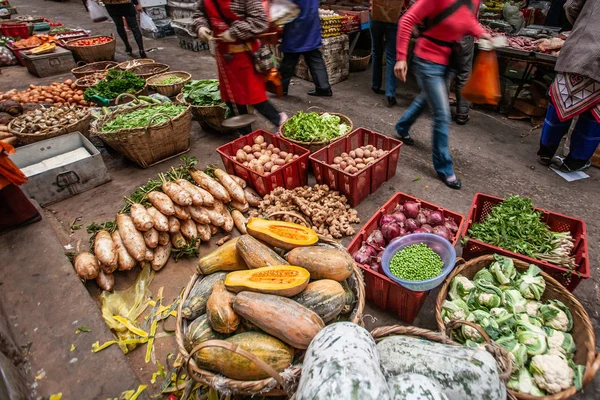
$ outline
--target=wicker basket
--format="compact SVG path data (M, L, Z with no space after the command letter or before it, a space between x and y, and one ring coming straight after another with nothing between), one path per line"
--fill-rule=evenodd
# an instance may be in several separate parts
M354 127L352 122L350 118L343 114L330 112L329 114L339 116L342 122L349 126L349 129L346 134L331 140L324 141L318 142L303 142L299 141L289 138L284 135L284 128L287 122L284 122L279 128L279 135L287 140L291 142L307 149L311 151L311 153L315 152L325 147L334 142L339 140L348 135L352 132ZM324 114L324 112L319 112L319 114ZM310 108L306 111L310 110Z
M66 126L54 132L44 131L41 133L22 133L13 127L13 121L10 122L8 126L10 132L16 137L21 145L25 145L34 143L73 132L79 131L85 136L89 138L89 134L91 115L91 111L87 107L87 113L85 117L74 123Z
M155 63L155 60L151 59L133 59L135 60L130 60L120 63L115 67L124 70L129 70L132 68L142 65L153 63Z
M168 71L170 67L168 65L159 63L149 63L128 69L128 71L134 73L139 76L143 79L147 79L158 74L164 73Z
M124 93L118 96L114 99L110 100L109 106L115 106L120 104L124 104L130 102L134 100L139 96L147 95L148 93L148 88L146 84L145 84L143 88L136 92L131 94L132 93ZM125 100L120 100L123 99Z
M133 107L117 110L100 118L95 126L94 135L99 137L104 142L130 160L145 168L187 152L190 146L191 114L189 107L179 115L161 124L152 126L153 119L151 118L147 127L142 127L127 129L122 129L112 132L102 132L102 127L106 122L110 121L120 114L129 113L139 109L154 106L145 104ZM152 118L159 116L165 114L157 114Z
M219 390L241 395L284 396L294 393L297 384L301 373L301 367L294 365L289 368L281 375L272 369L264 366L253 355L238 348L234 348L230 343L219 340L206 341L197 346L190 353L186 349L184 343L184 325L181 310L182 306L200 275L196 273L191 279L187 286L180 302L177 315L176 340L180 354L187 365L189 376L199 383L214 387L218 385ZM215 346L225 348L248 358L264 369L272 377L255 381L243 381L227 378L210 371L202 369L198 366L192 356L202 348ZM362 277L362 273L355 263L354 270L348 282L357 299L355 306L350 316L350 321L362 326L362 317L365 304L364 282ZM331 246L346 251L342 245L335 241L319 236L321 244Z
M165 96L170 97L178 95L181 91L187 82L191 81L191 74L181 71L175 71L171 72L167 72L155 75L147 79L147 83L150 88L154 90L158 93ZM181 78L181 81L177 83L167 84L162 84L158 83L163 80L172 77Z
M202 127L214 130L223 133L233 131L233 129L223 127L222 122L226 119L227 109L224 107L218 105L212 106L199 106L193 105L185 101L183 97L183 93L181 93L175 98L178 103L190 106L192 110L192 114L194 119L199 122Z
M78 90L85 90L88 88L95 85L100 81L106 79L106 72L95 72L95 73L83 76L75 80L75 84Z
M100 61L76 67L71 70L76 79L78 79L84 76L100 72L104 72L117 66L118 63L111 61Z
M350 72L360 72L366 70L371 59L371 51L365 50L355 50L349 61L349 68Z
M579 301L557 281L546 273L540 272L546 282L546 288L540 301L545 301L554 299L559 300L567 306L573 315L573 328L572 335L577 347L574 359L575 363L586 367L583 379L583 386L589 384L600 367L600 355L595 354L595 334L589 316ZM438 295L436 302L436 319L439 330L445 330L445 325L441 316L443 302L447 299L450 283L456 275L461 274L470 279L480 270L489 266L494 260L494 255L486 255L471 260L456 268L446 279ZM544 396L533 396L513 391L509 389L509 393L517 399L526 400L565 400L576 394L577 389L573 386L568 389L557 394ZM519 260L512 259L517 270L523 272L528 269L529 264Z
M92 63L100 61L113 61L116 49L116 41L113 37L109 42L97 45L89 46L73 46L74 43L82 39L82 38L70 40L66 43L66 47L73 52L74 57L76 61L82 61L86 63ZM93 39L107 36L92 36L84 39Z

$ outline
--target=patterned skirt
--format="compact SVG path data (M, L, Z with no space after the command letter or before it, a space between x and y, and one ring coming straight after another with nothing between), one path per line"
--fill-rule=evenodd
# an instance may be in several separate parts
M550 95L559 117L563 122L583 113L589 110L597 121L600 122L600 83L590 78L581 75L568 73L558 73L556 78L552 84L550 90Z

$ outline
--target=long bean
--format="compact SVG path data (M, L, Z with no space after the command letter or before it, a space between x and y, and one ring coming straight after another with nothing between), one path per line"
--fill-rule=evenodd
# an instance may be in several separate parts
M148 107L136 110L129 113L120 114L112 120L102 126L102 132L113 132L122 129L128 129L147 126L152 117L158 114L165 114L172 118L176 117L183 112L186 108L185 106L173 104L167 104L163 105L160 105ZM163 115L159 116L159 117L152 119L152 125L158 125L168 121L168 117Z

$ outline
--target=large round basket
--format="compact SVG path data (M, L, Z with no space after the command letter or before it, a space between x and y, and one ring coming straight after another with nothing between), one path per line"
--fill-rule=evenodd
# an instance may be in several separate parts
M74 57L76 61L82 61L86 63L92 63L100 61L113 61L116 49L116 39L111 37L111 40L103 44L88 46L77 46L73 44L82 38L70 40L66 43L66 47L73 52ZM97 38L106 37L108 36L93 36L86 38L83 38L87 40Z
M331 112L327 114L335 115L340 117L341 122L349 126L347 133L337 138L329 140L317 142L303 142L289 138L284 135L285 127L287 122L284 122L279 128L279 135L285 139L291 142L307 149L311 151L311 153L315 152L325 147L334 142L339 140L348 135L352 132L354 127L352 122L350 118L343 114ZM319 112L319 114L324 114L324 112Z
M579 301L557 281L546 273L541 273L546 282L546 288L541 299L542 303L549 300L559 300L567 306L573 315L573 328L572 335L577 347L574 359L574 363L586 366L583 381L583 386L589 384L600 367L600 355L595 354L595 336L589 316ZM471 260L456 268L446 279L438 295L436 302L436 321L439 329L443 331L446 327L441 316L442 305L447 298L450 284L453 278L459 274L471 279L480 270L489 266L495 260L493 255L486 255ZM520 400L566 400L576 394L577 389L573 386L566 390L552 395L542 396L534 396L513 391L509 389L510 394ZM528 269L529 264L520 260L512 259L517 270L521 273Z
M138 59L130 60L120 63L115 67L124 70L129 70L132 68L142 65L153 63L155 63L155 60L146 58L147 59Z
M349 63L349 68L350 72L360 72L366 70L371 59L371 51L367 50L355 50L350 58Z
M183 71L173 71L171 72L167 72L155 75L147 79L147 83L150 88L154 90L158 93L165 96L170 97L178 95L181 91L187 82L189 82L191 78L191 74ZM176 83L165 84L161 84L161 82L169 78L178 78L181 80Z
M191 113L189 107L177 116L157 125L152 125L154 118L165 114L156 114L149 122L148 126L128 129L122 129L111 132L102 132L102 126L113 119L118 115L128 113L143 108L155 106L145 104L137 106L122 108L100 118L95 125L93 134L114 149L143 168L149 167L158 163L185 153L190 149Z
M89 137L89 130L90 126L91 112L89 108L80 107L87 110L86 116L72 124L65 126L57 131L53 132L49 132L48 130L37 133L23 133L16 129L13 124L14 120L9 123L8 127L10 132L16 137L21 145L25 145L34 143L69 133L79 131L87 137Z
M134 93L125 93L118 96L114 99L110 100L109 106L116 106L116 105L128 103L136 99L137 96L143 95L147 95L148 93L148 89L147 84L144 84L144 87L138 91Z
M219 340L212 340L202 343L190 352L186 350L184 343L185 326L181 311L182 306L197 280L204 277L197 272L191 279L187 286L180 302L177 316L176 337L179 352L188 368L189 376L199 383L210 386L229 393L242 395L279 396L285 396L294 393L301 373L301 367L294 365L286 369L285 373L280 374L269 368L265 368L253 355L233 348L230 343ZM214 346L226 348L250 359L263 368L272 377L255 381L241 381L228 378L211 371L200 368L193 359L193 354L202 348ZM348 279L348 283L357 300L348 320L362 326L362 319L365 303L364 283L362 273L356 264L354 264L354 271ZM347 251L342 245L335 241L320 236L319 245L332 246L344 251Z
M113 61L112 61L101 61L97 62L91 63L76 67L71 70L76 79L80 78L84 76L100 72L104 72L117 66L119 64Z
M164 73L168 71L170 67L168 65L160 63L148 63L150 64L145 64L128 69L128 71L134 73L144 79L147 79L155 75Z
M85 75L75 80L75 84L78 90L85 90L88 88L95 85L100 81L106 79L106 72L96 72L96 73Z
M227 109L225 106L216 105L212 106L199 106L193 105L185 101L183 97L183 93L181 93L175 98L178 103L190 106L192 110L192 114L194 119L199 122L202 127L214 130L223 133L232 131L232 129L223 127L222 122L226 119Z

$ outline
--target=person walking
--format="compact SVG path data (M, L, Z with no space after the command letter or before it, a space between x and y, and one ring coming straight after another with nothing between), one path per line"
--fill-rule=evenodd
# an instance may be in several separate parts
M283 58L279 68L279 71L282 77L282 83L284 96L288 94L289 85L297 64L302 55L310 71L311 76L315 85L315 89L307 93L312 96L332 96L332 92L324 60L319 49L322 45L321 25L319 14L319 0L292 0L300 9L300 13L294 21L285 25L282 39L281 50L283 53Z
M115 24L117 32L119 36L125 45L127 54L131 56L133 55L133 50L129 42L123 19L124 18L133 35L139 51L140 58L147 58L144 48L142 34L137 19L137 12L142 12L143 10L139 0L102 0L110 17L111 17Z
M598 45L600 38L600 26L596 21L600 11L600 2L587 0L567 0L564 7L567 19L573 26L573 30L560 51L555 68L557 75L550 88L550 102L543 126L538 153L539 162L546 166L552 164L566 172L578 171L588 169L591 164L590 160L600 143L600 49ZM579 116L571 136L569 152L566 158L554 157L563 137L567 134L575 116Z
M409 133L411 127L428 105L432 114L433 122L432 156L434 167L440 179L451 189L460 189L462 184L455 174L448 146L449 126L451 116L448 98L448 89L447 85L450 73L449 60L452 50L466 34L481 38L491 39L490 35L480 25L476 17L480 0L418 0L402 17L399 22L396 47L397 59L394 69L395 75L405 83L408 69L407 61L407 50L413 27L422 22L426 25L423 32L416 42L413 60L414 69L421 92L405 112L396 125L396 130L399 137L406 145L413 145L414 141Z
M207 42L216 38L216 45L215 54L218 68L219 86L222 99L234 114L248 114L248 106L251 105L274 125L278 126L287 118L284 113L279 113L275 107L269 102L266 91L265 76L256 70L254 64L254 54L261 46L256 36L267 31L268 25L266 12L260 0L200 0L196 5L196 11L193 16L193 26L197 33L200 40ZM239 133L243 135L253 132L250 125L239 129Z

